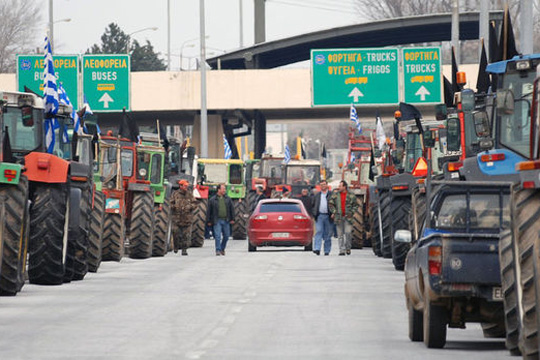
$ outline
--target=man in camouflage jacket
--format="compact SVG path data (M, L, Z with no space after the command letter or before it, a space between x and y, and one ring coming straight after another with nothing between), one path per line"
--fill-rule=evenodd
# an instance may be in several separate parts
M328 203L329 210L332 218L337 227L338 238L340 250L339 255L350 255L351 251L351 240L352 226L354 215L357 212L359 205L355 195L348 191L348 185L346 181L341 181L338 188L338 191L332 194Z
M182 249L182 255L187 255L187 249L190 245L191 241L191 226L193 218L193 213L197 206L197 202L192 193L188 189L189 183L183 179L179 181L179 189L172 194L171 201L171 205L173 225L173 244L174 252L177 253L179 249Z

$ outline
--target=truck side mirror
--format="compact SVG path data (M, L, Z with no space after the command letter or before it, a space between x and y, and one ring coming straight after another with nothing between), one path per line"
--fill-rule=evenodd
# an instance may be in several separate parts
M490 134L490 128L488 115L486 111L478 111L473 113L473 116L476 134L480 137L488 137Z
M436 120L446 120L447 118L448 111L446 105L444 104L439 104L435 106Z
M510 115L514 113L514 95L512 90L498 90L497 93L497 100L496 107L497 111L503 114Z
M447 151L460 151L460 123L458 118L449 118L447 121Z

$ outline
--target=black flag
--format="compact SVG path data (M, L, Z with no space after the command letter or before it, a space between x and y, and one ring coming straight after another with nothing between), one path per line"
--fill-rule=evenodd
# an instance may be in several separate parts
M120 136L128 139L133 142L138 142L139 130L137 125L135 121L131 119L124 108L123 110L123 114L118 133Z
M374 174L373 169L375 166L375 158L373 149L373 145L371 148L370 160L369 173L369 175L368 176L371 181L374 181Z
M8 130L8 128L6 125L3 141L3 159L0 159L0 161L1 161L9 163L13 163L16 161L13 157Z
M165 149L167 152L170 144L167 138L166 130L162 123L158 121L159 127L159 136L162 144ZM156 134L158 131L157 126L156 128Z
M414 106L413 105L401 102L399 106L401 114L401 120L403 121L410 120L414 119L418 128L420 133L422 134L423 132L423 128L420 120L422 116L419 110Z
M499 50L499 44L497 38L497 32L495 26L495 22L491 20L489 28L489 59L491 63L496 62L502 60L498 58Z
M454 106L454 93L451 82L445 77L447 76L443 76L444 84L444 102L448 109Z
M482 40L482 49L478 75L477 82L477 93L481 94L482 93L487 94L490 84L490 80L489 75L486 71L487 65L488 65L486 52L483 39Z
M510 14L507 6L506 6L504 14L503 22L500 35L499 46L499 60L508 60L519 54L517 53L515 39Z

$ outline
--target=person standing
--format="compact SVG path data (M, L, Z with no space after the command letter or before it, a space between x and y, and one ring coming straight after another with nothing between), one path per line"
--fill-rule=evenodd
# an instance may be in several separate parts
M231 233L231 225L234 224L235 212L233 203L230 197L226 196L226 185L222 183L218 185L217 192L214 196L209 199L207 214L207 224L212 227L212 230L215 241L216 256L225 255L225 251L228 239Z
M352 226L354 215L358 209L359 205L355 195L352 192L348 191L348 185L346 181L342 180L339 184L337 192L333 193L329 200L329 209L333 220L337 227L338 239L340 251L338 255L343 256L346 254L350 256L351 250L351 236L353 225Z
M256 194L253 199L251 206L250 213L253 213L257 205L260 200L266 199L266 197L263 191L263 187L261 185L257 185L256 188Z
M331 249L331 242L332 226L329 212L328 203L331 194L328 188L327 180L321 180L319 184L320 186L320 191L313 197L313 204L312 213L316 223L316 230L313 248L313 252L317 255L320 255L322 240L324 240L324 254L329 256Z
M312 204L312 198L309 194L309 190L307 188L303 188L301 191L301 195L300 199L302 202L306 210L310 216L313 216L312 211L313 213Z
M178 181L179 189L173 192L170 203L172 213L173 225L173 245L174 253L177 253L180 248L183 256L188 256L187 249L190 245L191 241L191 228L194 210L197 208L197 202L192 193L188 188L189 184L187 180L183 179Z

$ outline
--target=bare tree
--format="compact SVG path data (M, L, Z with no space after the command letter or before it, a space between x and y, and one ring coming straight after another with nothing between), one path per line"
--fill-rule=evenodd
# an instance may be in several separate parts
M35 32L41 19L38 8L35 1L31 0L1 0L0 5L0 73L15 72L16 60L15 54L20 53L31 51L32 44L35 39Z

